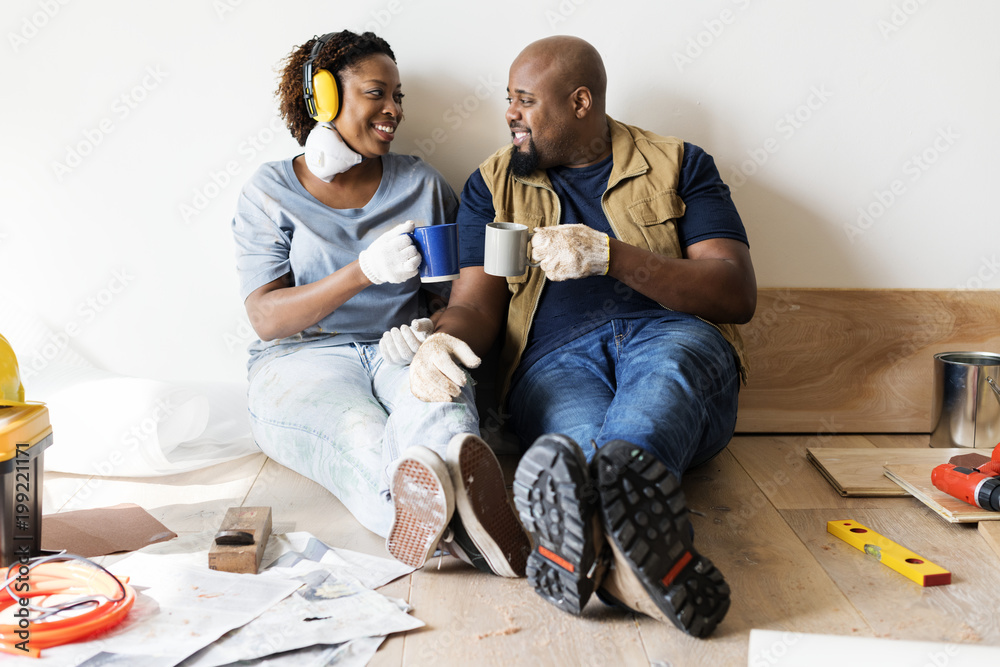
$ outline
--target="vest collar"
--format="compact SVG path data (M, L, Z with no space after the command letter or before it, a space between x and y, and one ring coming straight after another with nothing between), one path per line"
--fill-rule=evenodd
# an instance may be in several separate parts
M637 150L634 137L627 126L607 116L607 121L610 129L613 155L613 165L609 180L609 189L618 184L621 180L643 174L649 169L648 163L641 152Z

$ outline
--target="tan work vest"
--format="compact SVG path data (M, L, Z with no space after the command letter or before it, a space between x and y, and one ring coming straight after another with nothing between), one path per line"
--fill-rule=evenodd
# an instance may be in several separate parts
M676 192L683 155L683 141L674 137L662 137L608 118L614 159L607 189L602 197L602 208L617 238L623 242L673 258L683 257L676 229L677 220L685 214L685 204ZM495 221L517 222L531 228L557 225L560 219L560 202L546 173L540 169L523 178L509 173L508 168L512 146L505 146L480 165L480 172L493 197ZM544 272L538 268L529 268L523 276L507 278L511 295L506 326L506 339L500 356L501 374L501 401L505 399L514 370L521 359L545 280ZM714 324L732 346L737 359L741 377L745 383L747 365L744 345L737 324Z

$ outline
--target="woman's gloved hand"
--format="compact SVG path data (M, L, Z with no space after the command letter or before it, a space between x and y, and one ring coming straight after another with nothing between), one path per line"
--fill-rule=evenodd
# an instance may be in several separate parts
M392 283L401 283L417 275L422 259L412 239L408 234L413 232L416 223L410 220L391 229L380 236L366 249L359 254L360 269L373 284Z
M422 343L433 331L434 326L432 320L428 318L415 319L408 325L393 328L383 334L379 344L380 352L385 361L391 364L405 365L410 363Z
M538 263L549 280L559 281L607 274L610 257L610 244L608 235L581 224L570 224L535 229L531 242L532 248L531 257L532 261Z
M439 332L431 335L422 343L414 356L410 366L410 383L412 394L425 402L449 402L460 394L466 383L466 375L465 368L477 368L482 361L465 342L446 333Z

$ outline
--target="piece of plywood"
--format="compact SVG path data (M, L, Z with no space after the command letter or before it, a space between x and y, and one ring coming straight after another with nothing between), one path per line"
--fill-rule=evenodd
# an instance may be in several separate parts
M931 433L933 357L938 352L968 350L1000 353L1000 290L871 290L770 288L759 290L755 318L741 328L750 365L748 384L740 390L737 433Z
M907 464L925 464L931 466L949 462L950 457L969 453L969 448L938 449L924 448L874 448L868 449L823 447L807 449L807 456L840 495L846 497L883 497L906 496L912 494L884 475L883 468L888 465Z
M994 552L1000 557L1000 522L981 521L978 525L979 533Z
M936 464L900 464L885 466L884 471L885 475L948 521L954 523L968 523L1000 519L1000 512L981 509L952 496L936 488L931 481L931 473Z

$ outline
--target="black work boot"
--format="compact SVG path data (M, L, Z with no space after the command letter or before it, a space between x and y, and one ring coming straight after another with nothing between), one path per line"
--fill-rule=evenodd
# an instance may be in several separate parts
M708 637L723 618L730 607L730 590L722 575L710 561L693 549L693 534L683 493L677 479L655 456L626 441L617 440L606 443L598 450L594 463L600 498L600 512L614 558L602 585L601 596L660 620L668 620L681 630L696 637Z
M587 462L581 448L569 437L558 434L547 434L538 438L523 456L517 468L513 487L515 504L524 526L531 535L534 546L527 563L527 578L538 594L559 608L574 614L580 614L603 575L603 565L607 555L601 553L604 541L597 512L597 494L589 475Z

